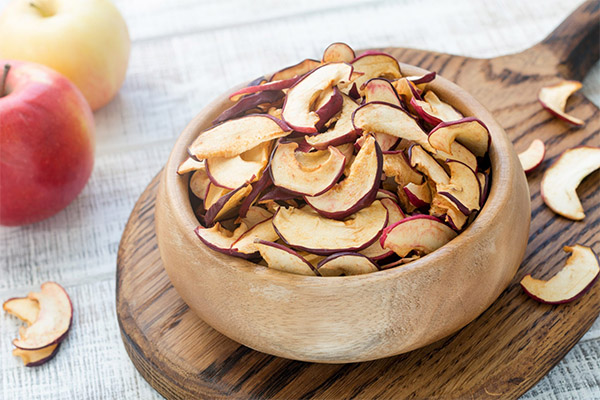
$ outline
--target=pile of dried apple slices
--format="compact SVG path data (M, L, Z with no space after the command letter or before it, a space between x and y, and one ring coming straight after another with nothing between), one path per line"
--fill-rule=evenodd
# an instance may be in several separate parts
M302 275L331 276L364 274L404 264L434 251L454 238L470 224L484 205L491 181L489 156L490 135L485 125L476 118L463 116L429 87L437 75L403 76L398 63L392 56L379 52L368 52L358 56L344 43L334 43L326 49L321 61L308 59L275 73L270 79L260 78L229 97L235 103L214 120L213 126L201 133L188 148L190 156L177 170L180 175L189 174L191 200L200 224L195 231L201 241L216 251L256 261L271 268Z
M72 323L73 310L71 300L63 287L54 282L46 282L41 285L41 292L30 292L26 297L18 298L12 298L4 302L3 309L7 312L17 317L26 323L27 327L21 327L19 331L19 337L13 341L15 347L13 354L20 357L26 366L30 367L40 365L52 359L57 353L61 343L66 338Z

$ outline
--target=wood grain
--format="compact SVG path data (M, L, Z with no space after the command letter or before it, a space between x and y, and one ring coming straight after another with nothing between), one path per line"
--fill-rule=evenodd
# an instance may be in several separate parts
M561 306L540 305L528 299L518 287L518 280L528 272L547 279L564 264L563 245L578 243L590 246L600 253L600 204L596 190L599 176L597 172L586 179L578 190L587 216L583 223L575 223L556 216L544 206L539 195L539 184L543 171L563 150L582 144L599 146L599 110L582 96L576 95L569 101L567 111L587 121L583 129L575 129L553 118L538 105L536 98L538 89L562 78L581 77L599 56L594 51L576 52L568 50L586 43L597 50L598 3L587 2L541 44L519 54L488 60L466 58L408 49L386 49L403 62L434 70L470 91L490 110L512 138L518 151L524 149L533 138L542 138L548 147L547 159L540 169L529 176L532 199L532 222L527 252L519 272L509 287L493 305L475 321L453 336L422 349L400 356L361 364L329 365L294 362L254 352L218 334L191 313L171 286L162 268L154 236L153 209L157 178L152 182L134 209L120 245L117 278L117 312L126 348L139 370L160 393L169 398L209 397L214 398L429 398L515 398L532 386L579 340L600 312L600 286L596 286L579 301ZM588 27L585 35L572 26Z

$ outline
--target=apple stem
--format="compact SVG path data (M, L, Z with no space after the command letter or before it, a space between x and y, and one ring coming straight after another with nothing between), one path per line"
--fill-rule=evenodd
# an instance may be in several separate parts
M9 64L5 64L2 79L0 90L0 97L4 97L5 96L5 92L6 84L8 73L11 67L11 65Z

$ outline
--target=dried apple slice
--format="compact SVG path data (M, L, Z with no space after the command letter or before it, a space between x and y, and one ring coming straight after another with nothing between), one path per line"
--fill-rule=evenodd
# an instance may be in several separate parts
M204 201L207 193L208 187L210 184L210 180L207 174L204 161L201 166L191 175L189 183L190 189L193 194L200 199Z
M600 148L594 147L577 147L565 151L544 173L541 183L541 194L542 198L548 207L556 213L572 220L582 220L585 216L583 208L577 194L576 189L584 178L600 167Z
M316 122L315 126L318 131L321 131L326 124L337 114L341 111L343 103L343 95L336 86L330 89L322 92L322 98L317 100L315 108L315 112L318 117L318 121Z
M437 74L434 70L425 74L421 76L409 76L405 78L410 81L415 85L423 85L430 82L434 80Z
M336 184L327 191L319 196L305 196L305 201L322 215L328 218L342 219L354 213L360 209L372 203L375 199L379 187L383 163L382 154L376 141L372 136L368 136L353 162L348 176L342 181Z
M350 46L345 43L340 42L336 42L329 45L324 51L322 59L322 63L337 62L342 62L351 63L356 57L354 50Z
M436 193L432 198L429 211L429 214L439 218L443 218L454 230L458 231L462 229L468 221L468 217L458 209L456 205L447 198Z
M246 232L249 228L244 224L242 224L232 232L222 227L220 223L217 222L213 227L206 228L199 226L195 229L195 233L204 244L210 248L219 252L230 255L236 255L231 249L231 246L240 238L242 234Z
M217 186L209 182L206 188L206 192L203 199L204 201L204 208L207 210L211 208L215 204L223 197L231 192L231 190Z
M544 142L538 139L534 139L529 146L525 151L518 154L519 159L525 173L527 173L532 171L539 166L542 162L544 158L545 154L545 147Z
M384 189L380 189L377 191L376 200L378 200L389 199L397 203L398 201L397 195L394 194L394 193Z
M385 102L396 106L401 107L401 102L393 86L389 80L382 78L374 78L367 81L361 88L365 97L365 103L376 102Z
M447 122L456 121L464 118L464 116L453 107L449 104L442 101L433 91L429 90L423 95L423 99L428 103L435 112L438 117L443 122Z
M419 208L428 207L432 200L432 196L428 181L421 184L417 184L410 182L402 188L407 196L409 200L415 207Z
M271 104L276 102L283 98L285 94L280 90L267 90L245 96L242 98L235 104L221 113L212 123L216 125L225 121L238 117L262 104Z
M450 169L451 173L449 183L435 185L439 195L446 197L455 204L460 211L467 216L480 209L481 187L478 179L474 171L465 164L461 162L453 160L447 160L446 164Z
M401 78L391 82L397 93L400 98L404 100L405 104L410 104L411 101L415 94L418 94L418 89L414 83L406 78ZM420 96L416 96L418 99L422 100Z
M366 248L374 242L387 224L388 214L387 210L379 201L375 201L368 207L362 209L344 221L335 220L322 217L307 206L299 209L295 208L279 208L273 219L273 225L280 238L288 245L295 249L302 250L321 255L327 255L342 251L356 251Z
M231 250L238 256L246 258L252 258L258 254L258 249L255 242L258 240L273 242L279 239L279 236L276 232L273 225L274 218L269 218L269 219L255 225L242 234L232 245Z
M330 63L319 67L303 77L299 82L289 89L282 110L282 117L286 124L298 132L307 133L318 133L316 126L320 120L319 115L311 109L316 100L322 91L333 87L342 81L350 81L353 70L352 66L346 63Z
M296 76L288 79L276 80L266 83L252 86L248 86L241 89L229 95L229 100L236 102L245 96L256 93L270 91L280 91L289 88L299 81L303 76Z
M195 171L199 169L204 168L204 161L199 161L194 159L190 157L189 157L181 163L178 167L177 172L177 174L182 175Z
M566 103L570 96L581 88L582 84L576 81L564 81L552 86L542 88L538 95L538 99L542 106L552 114L557 117L567 122L577 126L583 126L585 121L565 113Z
M428 153L419 145L413 145L408 149L408 154L410 162L410 166L429 177L432 182L437 185L450 183L450 178L442 166Z
M311 264L295 251L283 245L277 243L261 240L256 240L255 245L264 260L265 260L269 268L277 269L278 270L299 275L313 276L317 275L316 270Z
M210 226L215 222L230 217L237 208L240 207L244 199L249 195L252 190L251 185L247 184L232 191L221 197L212 205L207 210L205 216L205 225Z
M354 141L359 132L355 128L352 121L352 117L355 110L359 107L350 97L343 95L343 100L342 109L335 125L324 132L316 135L305 137L306 142L313 147L321 150L325 149L329 146L334 146Z
M3 305L3 309L10 314L15 316L25 322L29 325L33 324L38 317L40 309L38 302L27 297L22 298L12 298L5 301Z
M214 185L233 190L247 183L251 183L256 181L261 177L264 170L268 164L271 151L271 142L264 142L252 149L233 157L214 157L206 160L206 172L210 180Z
M297 155L304 155L303 160L305 162L300 162L296 155L297 143L292 142L288 143L280 143L277 147L272 156L270 169L274 185L302 195L314 196L322 194L334 186L340 177L344 170L346 158L337 148L330 146L327 151L320 151L313 153L300 153ZM326 153L327 159L320 153Z
M423 176L419 172L412 168L404 153L401 151L394 151L392 152L385 152L383 155L383 171L387 177L393 177L396 183L401 186L405 186L409 183L420 184L423 182Z
M37 350L25 350L17 348L13 349L12 354L21 358L23 362L26 367L33 367L41 365L52 359L57 353L61 343L57 343Z
M236 224L244 223L247 227L252 227L256 225L261 222L273 217L273 213L261 207L257 206L251 206L246 213L245 217L238 217L235 221Z
M447 122L443 122L436 126L429 134L429 144L434 148L452 154L451 144L456 140L465 146L474 154L479 157L483 157L487 152L491 141L491 137L487 128L480 120L472 117L468 117L459 120Z
M251 207L265 190L272 185L271 174L266 170L258 181L252 184L252 190L244 200L240 206L239 213L239 217L244 218Z
M395 201L388 198L385 198L380 201L388 211L388 221L386 227L390 226L406 217L404 213L401 208ZM379 240L376 241L366 248L360 251L359 253L368 257L373 260L380 260L385 258L393 254L391 250L382 248Z
M332 255L324 259L318 264L317 269L321 276L342 276L359 275L378 271L377 265L366 256L362 254L350 252L340 252Z
M404 219L385 229L380 239L383 248L392 249L399 257L405 257L412 251L416 251L422 254L428 254L439 248L457 236L456 232L435 217L426 215L416 215Z
M383 52L369 51L359 56L352 61L352 65L355 71L363 73L363 75L358 77L354 82L357 88L359 88L367 81L372 78L376 78L397 79L402 77L400 67L397 60L392 56Z
M39 314L33 323L29 326L20 328L20 337L12 342L16 347L25 350L37 350L60 342L65 338L72 324L73 309L70 298L64 289L58 284L54 282L46 282L41 285L41 292L30 292L27 297L32 300L37 301L39 305Z
M523 278L520 283L526 294L538 301L548 304L560 304L569 302L577 299L590 289L599 276L600 270L597 258L591 248L579 245L574 245L573 247L565 246L564 251L572 253L566 262L565 266L555 275L547 281L535 279L528 275Z
M244 152L256 147L262 143L275 139L286 136L290 133L290 129L279 120L267 114L259 114L246 116L236 119L227 121L208 129L199 135L197 139L191 144L188 150L191 155L198 159L205 159L215 157L233 157Z
M287 67L277 72L271 77L271 81L284 80L302 76L320 66L321 64L319 61L311 59L306 59L296 64L288 67Z

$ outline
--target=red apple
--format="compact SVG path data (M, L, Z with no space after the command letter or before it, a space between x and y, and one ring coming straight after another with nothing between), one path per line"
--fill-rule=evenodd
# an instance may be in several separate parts
M32 63L0 60L0 66L8 65L0 79L0 224L11 226L33 223L52 216L67 206L81 191L90 177L94 160L94 122L91 109L80 91L65 77L46 67Z

